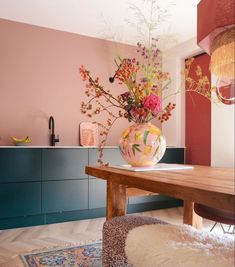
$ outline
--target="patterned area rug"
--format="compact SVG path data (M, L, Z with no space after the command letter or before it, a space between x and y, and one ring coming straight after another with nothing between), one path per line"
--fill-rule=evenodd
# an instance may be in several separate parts
M37 252L25 254L21 256L26 267L50 267L48 266L58 267L62 266L67 267L102 267L102 241L98 242L92 243L89 244L71 247L67 247L58 249L49 250L42 252Z

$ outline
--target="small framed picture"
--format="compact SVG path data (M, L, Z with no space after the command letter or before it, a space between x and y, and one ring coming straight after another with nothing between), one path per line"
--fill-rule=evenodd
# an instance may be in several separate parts
M98 125L91 122L83 122L79 124L80 140L80 145L83 146L98 146Z

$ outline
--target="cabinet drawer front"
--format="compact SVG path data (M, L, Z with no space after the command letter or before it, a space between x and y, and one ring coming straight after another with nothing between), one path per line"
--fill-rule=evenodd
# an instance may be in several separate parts
M16 217L10 218L0 219L0 230L7 229L23 227L34 226L39 225L43 225L44 223L44 216L39 214L40 215L33 215L22 217Z
M27 182L25 183L18 183L0 184L0 218L4 218L22 216L37 214L41 213L41 182Z
M167 200L171 199L170 197L162 195L153 195L149 196L143 196L129 197L129 200L128 204L135 204L144 203L155 202Z
M103 153L103 161L106 162L107 162L112 165L126 164L125 160L123 159L119 150L119 148L104 148ZM98 154L98 150L96 149L89 149L89 165L97 165Z
M99 208L104 207L106 207L106 181L99 179L90 179L89 182L89 209Z
M184 164L184 157L185 149L183 148L167 148L165 153L163 157L160 162L165 163L173 163Z
M48 213L68 211L77 210L88 209L88 179L82 180L60 181L50 181L42 183L42 207L43 213Z
M14 148L16 149L0 149L0 183L5 182L12 182L33 181L41 181L41 149L19 148L20 149Z
M88 149L43 149L42 164L42 174L43 180L54 180L77 179L83 179L89 177L85 173L85 167L88 163Z

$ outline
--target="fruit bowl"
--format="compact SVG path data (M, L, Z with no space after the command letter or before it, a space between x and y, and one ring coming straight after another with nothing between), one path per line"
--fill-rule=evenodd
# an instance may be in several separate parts
M29 136L26 136L24 139L20 139L15 137L11 137L13 144L17 146L26 146L30 144L31 142L31 138L30 140Z

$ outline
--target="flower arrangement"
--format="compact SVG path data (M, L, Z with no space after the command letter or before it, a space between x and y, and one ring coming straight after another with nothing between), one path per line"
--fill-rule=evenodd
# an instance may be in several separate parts
M109 90L105 90L101 84L100 86L99 78L93 79L89 71L82 66L80 68L80 73L84 81L87 81L85 93L90 100L81 103L81 111L91 117L102 112L108 112L108 120L104 123L97 123L103 130L99 133L103 139L100 144L101 149L105 144L106 138L110 129L116 120L120 118L126 118L129 122L140 123L146 123L157 117L162 122L166 121L170 118L172 110L175 108L175 104L169 103L163 107L163 100L162 95L163 91L167 90L171 80L169 73L161 71L161 57L160 50L156 47L157 40L152 38L152 44L149 49L140 43L137 44L137 48L138 58L119 58L115 60L117 66L117 70L114 75L120 84L125 84L128 90L119 95L115 96ZM102 163L102 148L99 157L99 162ZM113 110L113 107L117 109L116 114Z
M162 123L169 120L176 105L170 102L163 107L163 101L170 96L179 93L179 89L172 93L167 93L171 79L168 72L163 72L161 67L162 55L157 46L158 39L150 37L158 35L156 31L161 21L167 17L167 10L162 9L158 4L158 0L146 0L143 2L149 6L149 17L146 17L141 8L131 5L138 22L133 25L142 25L137 31L146 38L142 38L148 45L146 46L141 43L137 43L137 53L136 57L130 58L124 58L118 57L115 61L117 69L114 75L109 82L113 82L115 78L122 85L126 85L126 90L121 94L116 96L109 90L107 90L101 85L98 77L94 79L88 70L82 65L79 70L83 80L87 83L85 93L88 98L87 102L81 101L81 112L91 118L95 115L105 112L109 115L105 122L94 122L102 129L99 133L101 138L99 145L99 157L98 162L102 164L103 149L109 132L114 123L120 118L124 118L131 122L139 124L150 122L153 118L157 118ZM193 59L186 60L184 74L187 91L195 92L205 97L211 101L213 98L209 80L202 72L201 68L198 66L196 72L197 79L195 80L189 76L190 69Z

